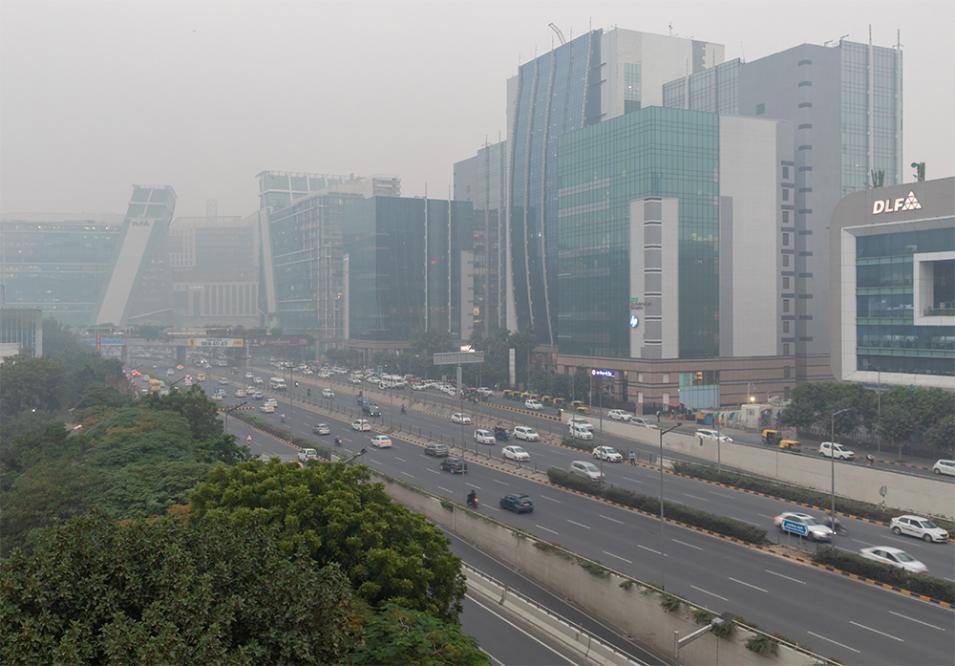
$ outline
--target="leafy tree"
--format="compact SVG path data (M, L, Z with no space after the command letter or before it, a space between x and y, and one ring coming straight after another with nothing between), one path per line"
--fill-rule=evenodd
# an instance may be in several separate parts
M474 639L462 633L457 625L445 623L428 614L400 607L392 603L388 603L364 625L364 643L352 658L354 664L367 664L403 666L407 664L417 664L425 666L482 666L491 664L490 658L478 646Z
M356 608L346 579L335 564L320 568L303 552L287 553L278 549L272 529L251 521L241 532L220 521L195 521L169 517L153 521L135 520L122 524L101 514L79 518L42 532L30 554L16 549L0 570L0 660L7 664L98 663L183 664L324 664L345 662L356 638Z
M43 355L47 358L57 358L67 356L73 356L83 353L88 353L89 349L83 347L78 337L69 326L64 324L53 318L45 318L42 323L43 341Z
M367 468L331 464L311 466L304 469L273 460L268 463L249 461L230 468L220 467L211 470L208 481L200 485L191 495L192 509L197 515L231 519L240 524L251 516L264 516L281 530L281 547L291 554L302 547L321 565L339 562L359 596L374 605L390 601L449 620L457 618L465 587L459 559L449 551L446 537L420 515L409 511L389 498L380 484L370 483Z
M936 422L925 434L925 440L927 444L947 453L945 454L952 457L955 444L955 414L949 414Z
M178 390L171 391L168 395L162 396L151 394L144 397L145 404L155 409L175 411L188 420L192 434L193 440L203 440L223 434L223 424L219 419L216 405L206 394L202 389L194 385L188 391Z

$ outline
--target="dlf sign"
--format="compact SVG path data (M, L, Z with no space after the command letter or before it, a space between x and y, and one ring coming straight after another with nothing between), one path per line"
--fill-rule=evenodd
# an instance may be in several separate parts
M873 202L872 214L876 215L884 213L892 213L904 211L921 209L921 205L912 190L907 196L894 199L877 200Z

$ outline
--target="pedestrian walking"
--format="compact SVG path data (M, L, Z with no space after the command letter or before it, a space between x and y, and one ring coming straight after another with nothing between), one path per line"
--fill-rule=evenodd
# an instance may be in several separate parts
M634 450L630 449L628 454L628 458L631 465L635 466L636 462L636 454Z

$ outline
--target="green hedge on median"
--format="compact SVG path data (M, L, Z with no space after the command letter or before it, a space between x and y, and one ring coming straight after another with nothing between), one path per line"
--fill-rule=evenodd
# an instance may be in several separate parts
M671 519L755 544L762 544L767 542L766 530L741 521L700 510L682 504L666 501L664 505L665 516ZM660 509L658 498L639 494L627 489L582 478L557 468L550 468L547 473L550 480L554 484L596 495L625 506L633 507L649 513L658 514Z
M813 561L913 592L951 603L955 603L955 583L925 574L911 574L892 566L866 559L857 554L835 548L818 549Z
M316 450L318 456L323 459L327 460L331 460L331 452L315 441L310 439L293 435L288 429L281 428L267 421L260 419L255 416L239 412L233 412L232 416L248 424L266 432L280 439L290 441L300 448L312 448Z
M683 475L718 482L741 489L750 490L804 504L821 507L828 507L830 503L830 495L817 491L775 482L758 477L726 471L718 471L715 466L692 463L673 462L673 472ZM838 497L837 508L841 512L882 522L888 524L891 518L907 512L902 510L885 509L875 504ZM955 523L942 519L934 518L932 520L951 533L955 533Z

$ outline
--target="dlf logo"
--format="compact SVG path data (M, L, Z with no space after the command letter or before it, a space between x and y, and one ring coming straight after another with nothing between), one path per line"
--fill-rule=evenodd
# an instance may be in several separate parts
M912 190L907 196L908 197L873 201L872 215L898 212L921 209L921 205Z

